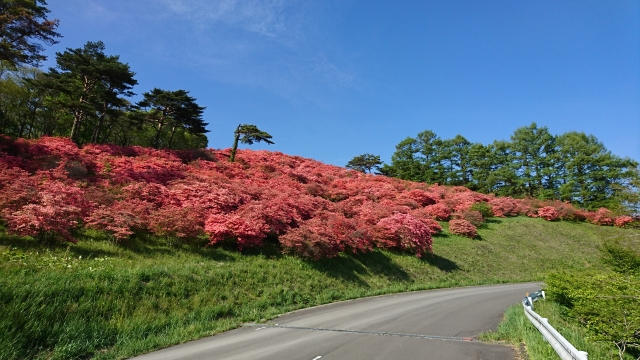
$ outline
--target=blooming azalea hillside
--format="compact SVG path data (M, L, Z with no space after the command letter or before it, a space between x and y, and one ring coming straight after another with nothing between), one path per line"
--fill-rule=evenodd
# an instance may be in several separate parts
M162 151L148 148L105 145L88 145L80 149L67 138L45 137L31 141L0 137L0 215L10 231L17 234L45 238L59 238L76 243L72 229L82 226L104 230L123 242L140 230L184 241L206 236L211 244L232 241L240 248L260 246L267 237L277 238L284 251L315 259L335 256L341 252L365 252L377 248L405 250L419 256L432 252L432 234L443 231L438 221L449 221L449 232L475 238L477 228L487 216L525 216L553 220L589 221L594 224L624 226L634 220L627 216L614 217L606 208L593 212L578 209L565 202L499 197L477 193L462 187L439 186L365 174L312 160L276 152L239 150L235 162L228 162L229 150Z

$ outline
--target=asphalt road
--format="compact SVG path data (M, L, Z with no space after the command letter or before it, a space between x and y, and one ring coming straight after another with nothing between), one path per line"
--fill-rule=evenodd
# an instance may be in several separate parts
M152 360L187 359L191 360L236 359L328 360L339 359L359 360L388 359L436 359L440 360L483 359L513 360L514 350L505 346L477 342L473 339L483 331L496 329L506 308L521 301L526 292L540 291L540 286L535 283L496 285L414 292L381 296L336 303L302 310L287 314L264 324L252 324L218 335L186 343L133 358L140 360Z

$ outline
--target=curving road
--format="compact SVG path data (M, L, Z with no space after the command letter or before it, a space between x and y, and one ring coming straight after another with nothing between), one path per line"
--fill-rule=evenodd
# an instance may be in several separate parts
M194 360L227 359L293 359L310 360L351 359L355 360L394 359L489 359L510 360L514 359L513 349L505 346L475 342L474 337L486 330L495 330L508 306L520 302L526 292L538 291L541 287L536 283L524 283L435 290L386 295L336 303L302 310L287 314L264 324L248 324L241 328L218 335L186 343L140 356L135 358L139 360L163 360L184 359Z

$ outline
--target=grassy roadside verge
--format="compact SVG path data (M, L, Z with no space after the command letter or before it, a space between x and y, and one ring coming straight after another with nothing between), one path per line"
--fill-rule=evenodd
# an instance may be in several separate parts
M495 332L488 332L481 335L479 340L510 344L519 351L522 359L537 360L559 359L555 351L532 324L524 314L522 305L514 305L507 310L503 321ZM587 334L582 326L562 316L560 305L550 301L540 300L535 303L535 311L542 316L549 319L549 323L573 345L579 350L588 352L589 359L615 360L620 358L613 345L586 340ZM625 354L624 360L636 360L632 355ZM525 348L526 355L522 354Z
M479 232L481 239L475 240L443 234L434 239L435 256L418 259L410 255L381 251L358 255L343 255L337 258L314 262L281 255L274 246L242 253L222 248L205 248L198 244L175 247L160 239L149 238L117 246L103 239L99 233L84 233L79 244L45 248L34 242L5 236L0 238L0 359L82 359L86 358L119 359L224 331L247 322L270 318L288 311L335 301L394 292L469 285L541 280L550 270L596 268L601 266L596 246L604 239L635 231L580 223L552 222L529 218L492 219Z

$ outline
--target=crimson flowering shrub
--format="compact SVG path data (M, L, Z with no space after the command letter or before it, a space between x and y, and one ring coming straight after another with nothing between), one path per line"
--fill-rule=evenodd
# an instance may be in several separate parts
M475 238L477 235L477 230L475 226L467 220L463 219L453 219L449 221L449 231L453 234L471 238Z
M482 225L484 221L482 214L478 211L471 210L467 210L465 211L458 212L453 215L455 219L463 219L467 221L476 227L478 227Z
M13 208L9 207L3 209L2 216L7 222L9 230L13 233L24 236L32 236L42 239L59 236L67 241L75 243L78 241L68 232L79 225L89 209L89 204L84 200L82 190L75 186L61 183L57 181L46 180L37 186L37 195L24 205Z
M409 214L420 221L427 226L431 234L437 234L442 232L442 228L440 224L436 220L432 219L431 215L423 208L412 210Z
M560 214L559 213L554 206L546 206L537 210L538 216L548 221L552 221L558 219Z
M284 247L286 251L315 260L322 258L326 258L335 257L338 253L346 250L353 252L365 252L371 250L373 246L373 239L371 233L366 229L359 229L358 222L354 219L349 219L339 214L323 211L315 217L304 222L299 227L295 228L283 235L279 237L280 242Z
M431 217L437 220L443 221L447 221L448 220L452 213L451 209L444 204L442 203L437 203L437 204L426 206L425 209L426 212L431 215Z
M424 190L418 189L414 189L402 194L406 197L412 200L420 206L423 207L429 205L435 204L437 202L432 195L428 192Z
M159 208L150 215L148 219L148 225L149 231L156 235L181 240L195 238L204 233L204 222L197 209L172 205L168 205Z
M213 246L223 241L234 243L239 249L262 245L265 238L279 239L282 250L312 259L335 256L342 251L365 252L377 247L410 251L419 256L431 251L431 235L443 231L437 220L450 222L451 232L476 237L475 225L480 225L484 217L521 215L551 219L586 220L601 225L626 226L629 222L628 217L615 217L604 208L594 212L580 210L565 202L504 198L477 193L460 186L429 185L380 176L368 175L296 156L288 156L278 152L238 150L235 163L228 162L229 150L193 150L171 151L109 145L87 145L80 149L66 138L44 137L38 140L11 139L0 134L0 216L13 233L40 237L53 236L72 241L71 230L81 224L111 233L119 242L146 231L173 240L187 241L205 235Z
M542 201L538 199L532 198L525 198L523 199L519 199L517 209L517 213L524 216L531 217L539 217L538 210L540 208L545 206Z
M125 201L116 201L107 206L103 205L98 208L89 215L86 219L86 225L90 228L105 230L113 236L119 241L125 240L136 231L145 229L150 214L154 206L144 201L132 200Z
M377 234L378 235L376 240L379 247L384 248L395 248L407 251L413 251L417 257L421 257L424 253L433 253L431 233L429 229L424 223L408 214L397 213L393 215L380 220L376 226Z
M492 209L494 216L498 217L517 216L519 213L518 209L519 205L519 201L510 197L502 197L498 198L495 198L489 201L489 203L492 207Z
M633 217L629 216L619 216L614 219L614 225L617 227L624 227L634 221Z
M549 201L545 202L547 206L551 206L555 208L558 213L558 218L563 220L580 221L584 221L585 219L584 211L577 209L569 203L558 200L554 201Z
M614 217L613 213L609 210L605 208L599 208L593 215L589 215L588 218L589 221L597 225L606 226L610 226L614 225Z

